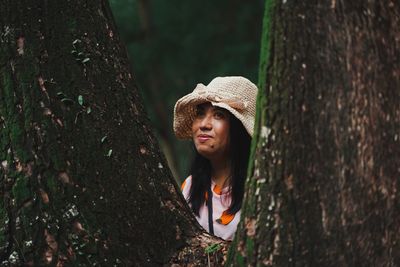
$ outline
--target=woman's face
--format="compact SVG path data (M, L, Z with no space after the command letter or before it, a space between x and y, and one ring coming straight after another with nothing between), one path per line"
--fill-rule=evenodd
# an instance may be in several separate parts
M192 137L197 151L201 155L210 160L215 159L220 159L224 157L228 157L229 150L230 114L227 110L217 107L212 106L211 103L206 103L197 106L196 116L192 125Z

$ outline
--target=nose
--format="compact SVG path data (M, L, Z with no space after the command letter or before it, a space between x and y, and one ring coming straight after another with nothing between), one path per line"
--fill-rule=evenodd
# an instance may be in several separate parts
M212 116L209 114L207 114L201 119L200 124L200 129L204 131L205 130L211 130L212 128Z

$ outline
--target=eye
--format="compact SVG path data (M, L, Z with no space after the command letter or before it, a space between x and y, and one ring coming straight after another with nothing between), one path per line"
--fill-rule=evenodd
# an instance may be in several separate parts
M224 119L225 118L225 114L221 111L217 111L219 110L215 111L214 116L216 119Z
M203 107L199 106L197 107L196 108L196 112L195 110L196 114L195 112L196 117L199 117L204 115L205 113L205 111Z

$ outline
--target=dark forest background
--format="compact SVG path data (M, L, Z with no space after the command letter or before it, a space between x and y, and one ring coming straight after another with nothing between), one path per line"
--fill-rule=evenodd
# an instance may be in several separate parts
M176 139L172 131L173 108L177 99L193 90L197 83L207 84L212 79L217 76L239 75L244 76L255 82L257 81L259 55L263 8L263 0L244 1L240 0L199 1L187 0L110 0L111 5L119 32L127 48L133 70L149 117L157 135L160 144L175 177L179 182L187 176L193 149L190 142L181 141Z

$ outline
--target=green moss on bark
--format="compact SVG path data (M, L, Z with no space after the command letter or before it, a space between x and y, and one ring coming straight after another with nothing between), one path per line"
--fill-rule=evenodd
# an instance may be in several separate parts
M260 148L266 145L268 130L262 125L266 125L266 118L265 109L267 100L265 95L267 80L267 71L271 64L271 57L270 52L271 46L272 22L271 18L275 3L274 0L265 0L265 6L261 44L258 86L259 90L257 98L257 104L254 135L252 141L249 163L246 185L245 195L245 199L242 206L242 210L241 221L238 228L238 231L228 253L228 258L226 266L245 266L252 262L256 262L256 259L253 258L256 253L254 250L254 241L247 231L252 231L255 229L248 229L250 226L249 221L253 220L257 210L257 199L261 184L257 182L259 169L257 159Z

